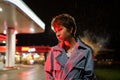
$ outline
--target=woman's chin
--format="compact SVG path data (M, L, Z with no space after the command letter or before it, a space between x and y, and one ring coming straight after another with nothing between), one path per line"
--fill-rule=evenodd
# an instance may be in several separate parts
M62 42L64 40L58 39L59 42Z

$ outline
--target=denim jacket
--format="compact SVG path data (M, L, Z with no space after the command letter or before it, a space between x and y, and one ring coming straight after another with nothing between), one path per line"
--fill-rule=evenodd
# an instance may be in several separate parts
M70 58L67 57L65 50L62 47L61 48L59 43L57 46L52 47L52 48L48 54L47 59L45 63L44 69L46 78L46 80L93 80L94 65L92 57L92 52L90 48L83 43L78 39L74 49L72 53Z

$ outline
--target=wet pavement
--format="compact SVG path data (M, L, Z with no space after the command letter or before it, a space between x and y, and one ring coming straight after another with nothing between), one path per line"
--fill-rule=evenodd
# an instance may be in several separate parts
M35 65L16 65L18 66L12 69L6 69L0 70L0 80L45 80L44 69L43 71L44 65L39 65L41 64L37 65L39 64Z

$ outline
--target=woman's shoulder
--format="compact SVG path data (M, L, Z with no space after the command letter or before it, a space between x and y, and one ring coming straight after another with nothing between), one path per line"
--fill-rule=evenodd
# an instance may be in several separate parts
M89 45L85 43L86 42L80 39L78 39L78 43L80 47L88 49L91 47Z
M59 45L61 44L57 44L57 45L51 47L51 50L61 50L63 48Z

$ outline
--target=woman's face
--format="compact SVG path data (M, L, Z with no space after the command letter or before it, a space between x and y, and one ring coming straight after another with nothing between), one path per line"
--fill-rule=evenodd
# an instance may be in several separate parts
M54 28L54 31L58 40L61 41L65 41L70 39L71 36L72 38L71 33L71 31L66 28L66 27L59 25L56 26L52 28Z

